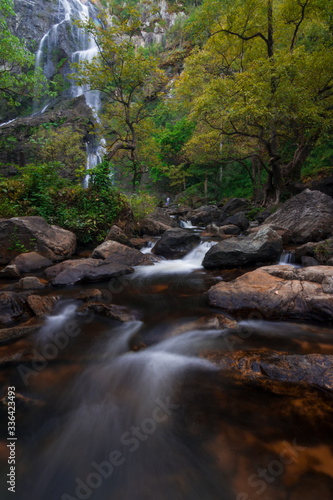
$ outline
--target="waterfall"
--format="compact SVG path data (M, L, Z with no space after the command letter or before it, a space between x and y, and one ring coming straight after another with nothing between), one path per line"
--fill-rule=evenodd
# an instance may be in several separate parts
M280 257L279 264L284 265L294 265L295 263L295 256L293 253L289 252L283 252Z
M36 55L36 68L41 67L46 77L51 78L54 74L55 70L53 58L54 51L59 49L62 34L60 27L64 27L70 31L70 41L76 50L69 54L69 58L72 63L79 63L85 61L91 62L98 53L98 47L94 40L87 35L84 31L73 24L74 20L84 21L90 18L91 4L80 0L59 0L57 22L45 33L40 42ZM98 112L100 108L100 93L97 91L90 91L87 86L81 87L73 84L71 89L72 97L78 97L84 93L87 105L92 109L95 120L98 121ZM87 159L86 169L92 169L101 161L105 151L105 140L101 139L100 141L91 139L86 143ZM36 111L37 103L34 103L35 110L34 114L45 112L49 104L44 105L41 111ZM85 180L85 186L88 182L88 175Z

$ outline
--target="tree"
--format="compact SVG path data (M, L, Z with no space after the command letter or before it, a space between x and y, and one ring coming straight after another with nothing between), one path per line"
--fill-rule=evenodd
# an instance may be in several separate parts
M95 90L101 92L103 97L103 112L99 113L101 134L107 141L107 158L115 164L119 158L130 164L133 175L133 191L139 177L147 170L144 164L144 159L140 156L142 137L146 133L140 133L144 128L144 123L154 114L154 104L163 91L167 80L165 74L158 66L159 60L148 55L146 50L138 44L137 36L141 29L141 18L135 9L128 6L126 11L128 14L125 19L105 15L102 24L103 28L95 26L92 20L79 24L95 41L98 47L98 55L91 61L85 61L75 65L77 73L72 76L78 85L87 85L91 92Z
M333 129L333 77L332 6L329 0L217 0L213 2L205 2L191 28L201 44L186 62L185 70L178 83L178 98L190 100L190 117L198 122L199 126L193 140L197 141L210 133L215 137L215 150L220 145L222 162L236 161L247 166L250 173L248 160L255 166L252 171L265 170L267 175L264 203L270 201L278 202L284 185L290 187L299 180L302 166L322 134Z
M35 61L35 56L27 49L26 45L10 32L6 20L11 15L15 15L13 8L13 0L0 0L0 99L12 106L20 105L20 98L26 96L39 95L43 89L44 78L41 71L34 71Z

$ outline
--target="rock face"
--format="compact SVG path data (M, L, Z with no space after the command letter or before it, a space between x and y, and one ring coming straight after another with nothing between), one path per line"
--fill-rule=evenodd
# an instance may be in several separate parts
M275 213L266 219L265 224L273 224L290 231L292 241L299 244L314 241L320 241L332 235L333 227L333 199L329 196L318 191L311 191L308 189L289 200Z
M203 261L204 268L225 268L237 266L256 264L260 262L267 262L277 260L283 250L281 237L275 231L268 227L263 227L256 234L243 238L230 238L219 243L211 248L207 253Z
M93 259L107 259L109 263L129 266L152 265L150 258L134 248L130 248L115 241L106 241L100 245L93 251L92 256Z
M261 268L242 276L231 282L221 282L211 288L208 293L210 305L226 310L232 314L236 313L245 316L251 311L257 311L265 318L316 320L320 321L333 320L333 299L331 294L323 292L327 283L322 283L327 275L327 267L320 266L302 269L296 269L290 266L271 266ZM330 275L333 276L333 270Z
M115 262L106 261L99 259L94 259L85 259L71 260L58 264L47 269L45 273L53 286L66 286L73 285L80 282L96 282L103 281L119 277L134 272L131 267Z
M16 265L20 273L27 273L41 269L52 265L52 261L39 254L35 252L30 252L21 254L16 257L11 261L11 265Z
M30 216L32 217L23 217L8 219L0 219L0 264L8 264L15 257L22 253L22 249L38 252L42 256L53 261L60 261L70 257L74 253L76 246L76 236L71 232L63 229L57 226L51 226L41 217Z
M200 236L190 231L183 229L177 228L179 229L171 229L165 232L161 238L156 244L154 248L152 249L152 253L162 256L168 259L174 259L181 258L189 252L196 246L200 243Z

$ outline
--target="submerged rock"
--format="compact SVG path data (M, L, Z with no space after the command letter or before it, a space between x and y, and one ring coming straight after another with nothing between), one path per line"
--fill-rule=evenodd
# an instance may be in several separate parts
M203 264L204 268L224 268L247 265L252 265L257 263L277 260L281 254L283 249L281 237L275 231L268 227L263 227L255 235L251 235L243 238L230 238L219 243L211 248L204 257Z
M112 304L108 304L99 302L90 302L85 304L78 309L79 312L84 312L88 310L105 317L119 321L124 322L132 321L138 319L137 314L134 313L128 310L126 307Z
M29 313L26 307L26 295L13 292L2 292L0 295L0 325L9 325L15 321L25 319L29 317Z
M40 327L42 323L31 323L29 322L21 325L8 328L4 328L0 329L0 344L10 342L29 335L35 333Z
M242 276L231 282L221 282L211 288L208 292L208 296L210 305L226 310L232 314L236 313L245 317L251 311L258 311L263 318L316 320L321 321L333 321L333 299L329 293L325 293L321 284L326 274L326 270L314 267L296 270L290 266L271 266L258 269Z
M24 251L29 252L37 252L44 257L53 261L60 261L70 257L74 253L76 246L76 236L71 232L56 226L49 225L44 218L35 216L29 216L27 217L20 217L9 219L0 219L0 264L7 264Z
M265 224L274 224L291 232L291 239L298 244L302 243L320 241L332 235L333 227L333 198L318 191L312 191L308 189L289 200L275 213L266 219Z
M164 233L160 240L158 240L151 252L157 255L162 256L168 259L176 259L180 258L184 256L188 253L196 246L200 243L200 236L194 233L189 230L177 228L178 229L170 229Z

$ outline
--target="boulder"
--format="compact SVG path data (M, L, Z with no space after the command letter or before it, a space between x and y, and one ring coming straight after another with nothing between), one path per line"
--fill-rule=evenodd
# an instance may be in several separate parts
M224 225L219 228L220 231L224 231L222 232L227 235L232 235L236 236L240 234L241 232L241 230L237 225L229 224L228 225Z
M242 231L246 230L249 226L249 222L244 212L240 212L235 215L229 217L223 221L223 225L232 225L236 226Z
M151 252L157 255L162 256L168 259L177 259L182 257L192 250L196 246L200 243L200 236L196 234L189 230L179 228L175 229L171 229L165 232L162 236L160 240L158 240Z
M294 319L328 321L333 321L333 301L331 295L324 292L321 284L326 274L326 269L314 268L296 269L290 266L270 266L257 269L242 276L231 282L221 282L211 288L208 292L208 296L210 305L226 310L231 314L238 314L245 317L252 311L259 312L265 319Z
M50 315L56 302L58 299L58 297L50 296L46 296L30 295L27 299L27 303L29 307L35 316L40 317L44 317Z
M320 241L332 235L333 221L333 199L329 196L318 191L312 191L308 189L287 201L283 206L272 215L266 219L265 224L274 224L291 232L291 240L297 244Z
M28 311L26 307L26 296L13 292L2 292L0 295L0 325L9 325L15 321L25 319L29 317Z
M248 210L250 208L250 204L249 201L243 198L232 198L226 202L222 207L221 216L221 221L240 212L244 212Z
M221 216L221 212L215 204L210 206L204 206L194 210L189 219L194 226L206 226L209 224L219 221Z
M17 279L21 277L18 267L15 265L9 264L11 265L7 265L1 272L0 270L0 279Z
M117 226L113 225L110 230L106 237L106 241L116 241L124 245L129 246L131 247L132 245L129 239L125 233Z
M134 272L131 267L121 264L103 260L89 258L91 259L84 259L72 260L61 263L51 267L46 270L46 275L51 281L52 286L69 286L81 282L96 282L105 281L125 275Z
M152 263L148 256L145 255L138 250L134 248L130 248L115 241L106 241L100 245L93 251L92 256L93 259L107 259L109 263L129 266L152 265Z
M40 280L36 277L32 276L28 276L30 277L25 277L20 279L18 283L18 287L27 290L37 289L44 288L45 284Z
M147 240L142 238L131 238L130 240L131 246L137 249L137 250L141 250L143 248L147 245Z
M29 252L21 254L16 257L11 261L11 265L16 265L20 273L28 273L42 269L48 267L52 265L52 261L39 254L35 252Z
M314 257L306 256L302 256L301 259L301 263L303 267L318 266L319 264L319 263Z
M165 224L159 221L156 221L152 219L148 218L142 220L139 227L139 231L141 235L159 236L169 229L171 229L171 226Z
M28 216L26 217L20 217L9 219L0 219L0 264L7 264L24 251L27 252L37 252L44 257L53 261L60 261L70 257L74 253L76 246L76 236L71 232L63 229L57 226L52 226L47 223L44 218L35 216Z
M114 319L119 321L124 322L132 321L137 319L136 315L129 311L126 307L122 306L97 302L91 302L86 304L85 304L78 309L79 312L92 311L95 313L110 319Z
M251 265L269 261L276 261L281 254L283 249L282 244L282 239L275 231L268 227L262 227L255 235L251 235L243 238L231 238L223 241L212 247L206 254L203 261L204 268L224 268L247 265Z
M303 257L313 257L321 264L327 264L332 265L330 261L333 257L333 238L329 238L325 240L318 242L309 242L298 247L295 251L295 257L297 262L301 262Z

